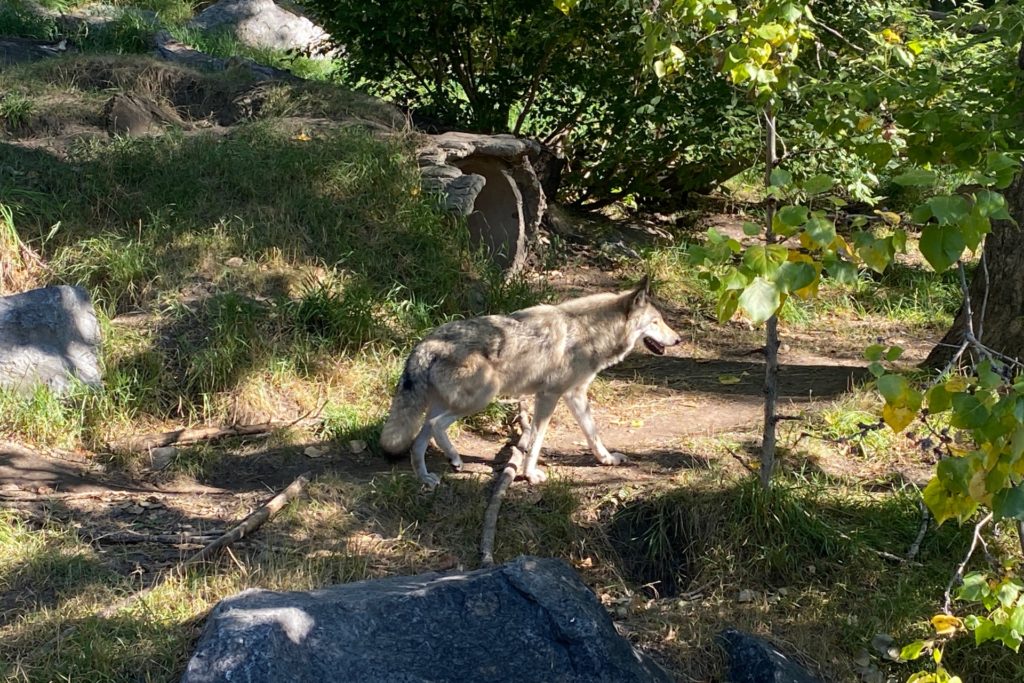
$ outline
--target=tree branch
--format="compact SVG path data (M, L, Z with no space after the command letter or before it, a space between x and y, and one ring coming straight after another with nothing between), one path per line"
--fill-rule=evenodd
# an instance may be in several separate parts
M980 534L983 527L989 523L993 517L993 513L989 512L986 516L981 519L976 525L972 537L972 541L967 553L964 558L957 567L955 572L948 583L944 593L944 601L942 610L946 614L951 614L951 592L954 586L958 582L962 582L965 568L975 551L980 539Z

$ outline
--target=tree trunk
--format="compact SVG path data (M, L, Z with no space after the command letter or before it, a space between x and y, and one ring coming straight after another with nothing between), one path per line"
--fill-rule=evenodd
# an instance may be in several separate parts
M987 346L1011 358L1024 359L1024 235L1019 227L1008 221L994 221L992 231L986 238L980 263L969 287L976 336ZM925 366L936 368L944 367L963 342L965 325L965 309L962 305L953 325L924 362ZM1023 172L1005 192L1009 212L1020 226L1024 226L1024 174Z

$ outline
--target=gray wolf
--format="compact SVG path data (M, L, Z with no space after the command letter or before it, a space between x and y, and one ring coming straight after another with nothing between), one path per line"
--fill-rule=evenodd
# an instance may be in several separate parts
M585 435L591 451L602 465L618 465L626 460L622 454L609 452L599 438L586 393L598 372L621 361L641 339L652 353L663 355L666 348L682 341L650 301L647 277L639 286L626 292L593 294L554 305L537 305L506 315L491 315L450 322L438 327L414 347L400 377L379 442L384 451L395 456L409 449L414 472L431 489L439 483L439 477L426 469L424 456L431 435L455 469L462 469L462 459L447 436L447 429L459 418L481 411L495 398L535 395L534 418L519 440L519 448L527 452L523 474L534 485L547 477L536 465L548 423L560 397L564 400Z

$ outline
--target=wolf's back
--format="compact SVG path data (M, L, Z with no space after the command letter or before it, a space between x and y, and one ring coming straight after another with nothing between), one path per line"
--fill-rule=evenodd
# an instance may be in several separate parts
M398 455L407 450L411 445L422 425L422 419L427 407L430 384L429 370L432 358L426 345L420 344L412 352L406 362L405 368L398 382L380 438L380 446L387 454Z

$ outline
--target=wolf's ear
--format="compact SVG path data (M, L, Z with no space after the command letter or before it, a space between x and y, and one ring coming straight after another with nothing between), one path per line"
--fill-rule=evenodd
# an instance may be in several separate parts
M645 275L643 279L633 291L630 297L630 310L643 306L647 303L650 285L649 276Z

